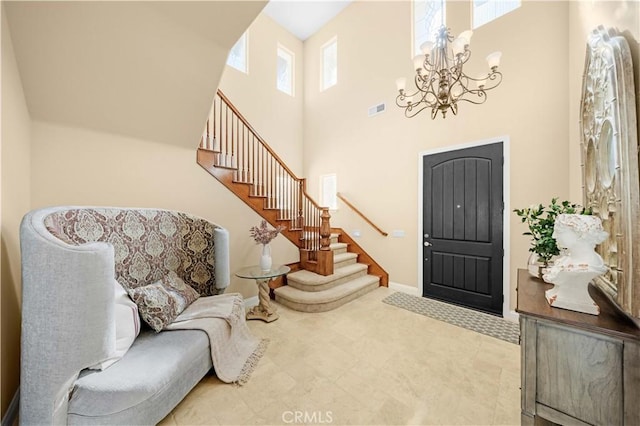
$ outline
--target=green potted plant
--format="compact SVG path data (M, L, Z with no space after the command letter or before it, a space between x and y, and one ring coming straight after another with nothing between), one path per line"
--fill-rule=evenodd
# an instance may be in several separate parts
M548 267L552 258L560 253L553 234L556 216L560 214L592 214L589 210L567 201L558 202L558 198L553 198L548 206L538 205L533 205L527 208L513 210L521 218L521 222L527 224L529 231L522 234L532 236L532 245L528 250L538 256L536 260L539 264L538 273L541 277L542 269Z

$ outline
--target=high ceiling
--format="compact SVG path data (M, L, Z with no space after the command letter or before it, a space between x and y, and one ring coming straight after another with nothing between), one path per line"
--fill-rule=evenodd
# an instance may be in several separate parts
M352 0L341 0L337 1L329 0L325 1L311 0L271 0L263 10L269 16L282 26L301 40L305 40L312 35L350 4Z

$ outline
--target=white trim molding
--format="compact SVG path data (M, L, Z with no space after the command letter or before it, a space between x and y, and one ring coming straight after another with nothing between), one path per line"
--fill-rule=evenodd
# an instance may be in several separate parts
M518 323L519 321L519 314L514 310L509 310L508 312L504 314L503 318L506 320Z
M502 312L504 319L517 320L517 314L511 310L510 301L511 292L510 269L510 164L510 139L508 135L451 146L444 147L418 152L418 230L422 230L423 206L423 177L423 157L430 155L497 143L503 143L503 200L504 204L503 217L503 247L504 251L503 262L503 307ZM423 284L422 234L422 233L418 231L417 235L418 283L418 287L420 294Z
M421 296L420 289L414 286L407 285L389 281L389 289L404 293L415 296Z

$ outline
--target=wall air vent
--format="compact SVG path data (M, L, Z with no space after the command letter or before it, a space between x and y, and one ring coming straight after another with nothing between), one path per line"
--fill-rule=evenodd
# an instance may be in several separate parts
M385 103L380 103L380 104L373 106L368 109L368 116L370 117L382 113L386 111L386 107Z

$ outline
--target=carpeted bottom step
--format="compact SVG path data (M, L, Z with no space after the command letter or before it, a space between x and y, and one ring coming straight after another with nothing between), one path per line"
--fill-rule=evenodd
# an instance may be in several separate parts
M303 291L314 292L327 290L367 274L368 265L357 263L334 269L334 273L330 275L325 276L306 270L302 270L287 274L287 281L289 286Z
M274 290L276 302L295 310L305 312L322 312L331 310L343 305L352 300L378 287L379 285L379 277L370 275L365 275L326 290L311 292L304 291L288 286L281 287Z

